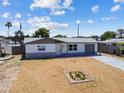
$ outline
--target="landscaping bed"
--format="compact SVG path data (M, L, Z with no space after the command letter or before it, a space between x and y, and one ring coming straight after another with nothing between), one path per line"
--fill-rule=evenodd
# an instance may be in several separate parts
M94 79L90 77L90 76L85 73L81 71L74 71L70 72L65 72L65 75L71 84L83 83L86 82L93 81Z

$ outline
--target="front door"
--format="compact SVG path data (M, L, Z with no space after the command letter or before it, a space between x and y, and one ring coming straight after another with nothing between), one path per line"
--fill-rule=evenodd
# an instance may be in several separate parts
M62 46L62 54L68 53L67 52L67 45L63 43Z
M57 55L61 55L62 51L61 45L62 46L61 44L56 44L56 53Z

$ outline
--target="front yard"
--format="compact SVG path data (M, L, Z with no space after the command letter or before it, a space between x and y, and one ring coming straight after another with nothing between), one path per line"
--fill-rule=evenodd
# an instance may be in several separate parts
M21 68L17 77L17 79L12 86L10 93L124 93L124 72L111 66L107 65L96 60L92 58L84 57L80 57L78 58L64 58L40 60L26 60L21 63ZM64 72L69 72L72 71L83 71L88 74L95 78L95 81L82 83L76 84L70 84L70 83L66 77L65 78Z

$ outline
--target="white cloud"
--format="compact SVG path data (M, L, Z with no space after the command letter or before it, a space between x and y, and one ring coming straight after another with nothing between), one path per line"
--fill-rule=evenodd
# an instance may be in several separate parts
M45 16L41 17L36 17L30 18L26 21L30 24L32 24L37 25L41 23L47 23L51 20L50 19L48 16Z
M116 5L111 8L111 12L116 12L120 10L121 8L121 6L120 5Z
M106 21L108 21L113 20L118 18L116 17L105 17L101 18L101 20Z
M21 18L22 17L20 13L16 13L15 18Z
M79 24L82 22L79 20L77 20L76 23Z
M86 22L90 24L94 24L96 22L94 20L90 19Z
M29 13L26 15L30 17L32 15Z
M14 20L12 23L12 26L19 27L20 24L18 20Z
M72 4L72 0L33 0L32 4L30 5L30 9L33 10L36 8L41 8L42 9L47 8L45 9L50 9L50 13L51 11L50 15L64 15L65 13L65 9L70 9L68 10L74 11L74 8L70 5Z
M33 0L33 2L30 6L30 9L34 10L32 9L36 8L46 8L53 9L57 9L70 8L72 3L72 0Z
M124 3L124 0L114 0L115 3Z
M30 6L30 9L39 8L59 8L60 7L58 3L61 1L59 0L33 0L33 2Z
M1 17L6 18L7 18L11 15L10 14L9 12L5 12L5 13L1 15Z
M6 6L10 5L9 4L8 0L2 0L2 5Z
M64 24L66 23L62 24L56 22L52 22L50 18L48 16L44 16L42 17L36 17L30 18L27 20L27 24L28 22L31 26L32 24L32 27L40 28L41 27L45 27L51 30L61 29L65 29L68 28L68 24Z
M72 0L64 0L63 4L63 8L70 8L71 4L72 4Z
M64 15L65 13L65 11L63 10L61 11L53 11L49 14L52 15L56 15L56 16L60 15Z
M91 8L91 9L93 13L97 13L99 11L99 7L100 6L96 5Z
M13 20L12 22L12 26L15 27L20 27L20 21L18 20ZM22 20L21 21L21 22L24 26L24 21Z

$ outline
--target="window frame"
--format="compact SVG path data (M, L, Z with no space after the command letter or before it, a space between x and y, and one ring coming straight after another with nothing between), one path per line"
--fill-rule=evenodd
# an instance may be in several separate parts
M44 45L39 45L37 46L38 50L39 51L46 51L46 46Z
M68 47L68 51L77 51L78 49L77 48L77 44L69 44Z

